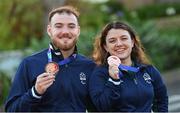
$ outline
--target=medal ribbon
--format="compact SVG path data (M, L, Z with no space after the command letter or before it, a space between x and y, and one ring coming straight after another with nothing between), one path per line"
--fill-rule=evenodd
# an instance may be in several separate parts
M130 71L135 73L139 71L139 67L135 68L137 67L128 66L120 64L118 68L119 68L119 70ZM123 75L124 74L120 71L119 72L119 77L122 77Z
M49 48L47 53L48 61L48 62L52 62L52 58L51 49Z
M60 66L66 64L70 62L76 58L76 54L74 54L69 57L63 60L58 62L58 63ZM52 58L51 49L49 48L47 53L48 61L48 62L52 62Z
M63 60L58 62L58 63L60 66L66 64L67 64L76 58L76 54L74 54L72 55L67 58Z
M138 72L139 71L139 67L135 68L137 67L128 66L120 64L118 68L121 70L130 71L134 72Z

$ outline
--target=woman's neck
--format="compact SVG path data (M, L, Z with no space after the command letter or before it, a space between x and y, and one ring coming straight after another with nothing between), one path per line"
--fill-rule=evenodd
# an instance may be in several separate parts
M123 65L132 66L132 62L131 58L129 58L127 59L121 60L121 61Z

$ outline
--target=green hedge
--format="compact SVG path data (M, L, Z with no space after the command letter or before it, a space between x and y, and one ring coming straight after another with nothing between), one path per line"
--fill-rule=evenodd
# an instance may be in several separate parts
M43 36L43 9L42 2L38 0L1 0L0 5L0 23L1 21L0 28L0 50L5 50L20 49L28 46L31 38L33 37L40 38Z
M168 9L171 10L173 10L174 9L176 13L174 14L176 15L180 14L180 3L159 3L155 4L144 6L136 10L135 10L140 18L143 19L152 19L154 18L165 17L169 15L166 13Z
M11 78L4 73L2 72L0 72L0 111L3 111L3 109L2 109L4 105L6 99L9 92L10 87L11 83Z

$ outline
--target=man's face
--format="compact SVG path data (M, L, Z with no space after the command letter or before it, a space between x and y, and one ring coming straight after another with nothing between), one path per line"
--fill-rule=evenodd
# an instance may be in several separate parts
M52 18L51 21L47 27L48 36L49 35L51 40L55 47L59 48L62 51L66 51L74 49L75 46L80 33L80 28L78 24L78 22L76 16L70 13L70 14L65 13L61 13L61 14L56 13Z

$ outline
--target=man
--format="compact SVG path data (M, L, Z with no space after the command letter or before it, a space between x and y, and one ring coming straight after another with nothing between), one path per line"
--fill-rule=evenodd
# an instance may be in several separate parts
M5 111L14 111L12 112L21 111L26 111L30 112L34 111L41 112L51 112L49 111L58 112L66 112L64 111L73 112L77 111L80 112L85 112L89 107L92 111L94 107L91 102L88 92L88 81L92 71L95 65L94 62L81 55L77 53L76 45L80 32L80 27L78 23L79 13L73 7L69 6L65 6L52 10L49 15L49 23L47 27L47 32L52 42L49 44L49 48L38 53L28 57L23 60L18 69L14 79L10 93L5 106Z

